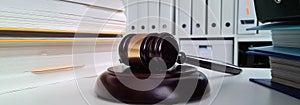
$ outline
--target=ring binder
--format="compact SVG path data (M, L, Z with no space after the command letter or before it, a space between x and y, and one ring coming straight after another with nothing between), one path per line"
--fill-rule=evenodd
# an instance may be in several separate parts
M160 0L160 10L159 27L160 32L166 32L171 34L173 35L175 34L174 30L175 31L174 27L175 25L174 26L175 20L175 0Z
M192 0L192 35L205 35L206 27L206 0Z
M176 24L177 22L176 31L176 35L183 36L187 36L191 35L191 15L192 17L191 12L192 12L191 10L192 0L177 0L176 4L177 6L176 11L177 9L177 20Z
M207 10L208 8L207 19L208 22L207 27L207 31L208 35L219 35L221 32L221 26L220 28L221 20L221 0L208 0L208 6Z

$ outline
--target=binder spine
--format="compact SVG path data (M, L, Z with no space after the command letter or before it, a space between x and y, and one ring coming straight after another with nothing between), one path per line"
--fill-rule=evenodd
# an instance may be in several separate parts
M234 27L235 21L234 23L235 17L235 0L222 0L222 19L221 24L222 22L221 27L221 34L230 35L234 34Z
M151 33L159 32L159 10L160 12L159 0L148 0L148 6L149 10L148 8L149 17L148 22L149 20L148 26L150 34Z
M127 20L126 25L126 32L129 33L137 33L137 29L138 27L137 23L138 13L137 15L138 11L137 11L138 9L137 0L126 0L125 2L125 6L126 22Z
M192 35L205 35L206 27L206 0L192 0Z
M175 0L160 0L160 9L159 13L160 11L159 26L159 31L161 32L165 32L169 33L173 35L175 34L175 28L174 30L175 26Z
M137 9L138 13L137 11L138 17L138 22L137 33L142 34L148 33L149 32L148 17L148 4L147 0L138 0L138 7Z
M257 26L256 11L255 13L254 3L254 0L239 0L238 7L238 17L237 21L238 25L237 34L256 34L256 31L252 30L254 31L246 31L247 27L248 28Z
M207 22L208 20L207 29L207 33L210 35L220 35L221 33L221 26L220 28L221 20L221 0L208 0L207 5L208 5L207 12L208 12L207 15Z
M177 9L177 17L176 15L177 19L176 24L177 24L176 29L176 35L183 36L187 36L191 35L191 14L192 10L191 12L192 7L191 4L192 0L177 0L176 4L177 6L176 11Z

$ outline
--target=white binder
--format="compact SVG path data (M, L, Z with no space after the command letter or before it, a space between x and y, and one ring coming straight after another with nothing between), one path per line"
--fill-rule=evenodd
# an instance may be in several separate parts
M221 26L220 28L221 20L221 1L223 0L207 0L208 2L207 19L207 34L210 35L220 35L221 33Z
M138 10L137 0L126 0L124 4L125 4L125 11L126 11L125 13L127 17L125 18L127 19L126 26L126 32L129 33L137 33L138 24L137 23L138 13L137 9Z
M191 18L192 0L176 0L177 9L176 7L177 13L177 20L176 24L177 22L176 31L176 35L181 36L187 36L191 35Z
M234 27L235 21L234 23L235 17L235 0L222 0L222 19L221 24L222 22L221 27L221 33L226 35L230 35L234 34Z
M159 11L160 11L159 7L160 9L159 4L159 0L148 0L148 6L149 10L148 8L149 17L148 21L149 21L148 25L149 31L150 33L154 33L159 32Z
M137 32L138 33L144 34L149 32L148 23L148 0L138 0L138 6L137 11L138 11L137 15L138 13L138 19L137 17L138 21L138 25Z
M257 26L256 11L255 13L254 2L254 0L239 0L238 9L238 22L237 20L238 24L237 22L238 27L237 34L256 34L256 31L254 30L250 31L246 31L247 28L253 27Z
M166 32L171 34L173 35L175 34L174 30L175 32L175 23L174 25L175 19L175 7L174 9L175 5L175 0L160 0L160 10L159 27L159 31L162 32Z
M192 0L192 35L205 35L206 27L206 0Z

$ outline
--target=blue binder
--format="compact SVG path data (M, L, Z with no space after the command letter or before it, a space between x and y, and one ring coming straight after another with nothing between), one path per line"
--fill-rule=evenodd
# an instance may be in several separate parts
M300 49L295 48L277 47L271 46L268 46L264 47L258 47L250 48L248 49L253 51L247 51L247 54L253 54L265 56L269 56L286 59L293 60L295 60L300 61ZM300 89L298 89L284 85L280 84L281 83L272 82L271 79L258 79L250 78L249 80L252 82L256 83L269 88L272 89L276 90L285 94L289 95L298 99L300 99Z
M284 47L267 46L263 47L256 47L250 48L248 49L254 51L259 52L278 55L294 57L298 57L299 59L300 55L300 49L298 48L292 48Z
M267 24L259 26L249 28L245 29L248 31L253 30L274 30L278 31L287 30L300 30L300 23L298 22L288 22L278 23L274 22L276 23Z
M292 87L287 86L274 82L271 81L271 79L256 79L250 78L249 80L252 82L259 84L268 88L273 89L288 95L298 99L300 99L300 90Z
M271 53L266 52L254 51L248 51L245 53L250 54L257 55L266 56L270 56L280 58L291 60L293 60L300 61L300 57L290 56L281 54Z

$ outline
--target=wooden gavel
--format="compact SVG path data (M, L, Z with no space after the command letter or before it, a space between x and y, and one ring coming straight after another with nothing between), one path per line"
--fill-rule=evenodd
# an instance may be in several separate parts
M149 67L154 65L157 70L167 70L172 67L176 64L176 62L180 64L185 63L186 63L201 67L216 71L227 73L235 75L239 74L242 70L238 67L231 64L226 63L210 59L187 55L186 56L184 52L179 52L179 46L175 38L171 34L165 33L153 33L149 34L130 34L125 36L121 42L119 46L119 50L120 62L131 67L136 68L144 68L140 70L149 70Z

